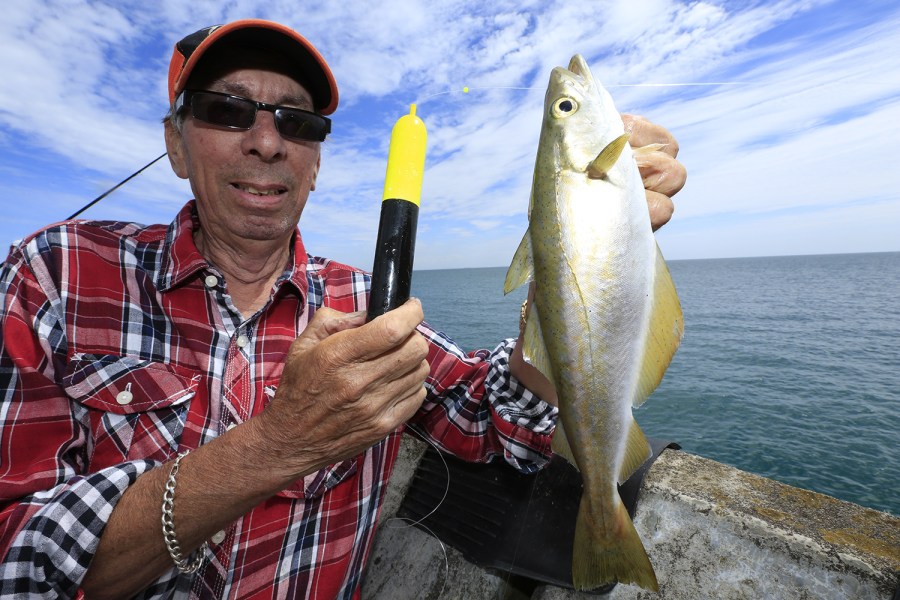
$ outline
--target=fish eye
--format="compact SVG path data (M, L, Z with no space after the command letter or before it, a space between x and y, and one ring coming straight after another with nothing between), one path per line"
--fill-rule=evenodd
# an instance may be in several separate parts
M574 99L567 97L559 98L553 105L552 110L553 115L559 117L565 117L575 112L578 108L578 104Z

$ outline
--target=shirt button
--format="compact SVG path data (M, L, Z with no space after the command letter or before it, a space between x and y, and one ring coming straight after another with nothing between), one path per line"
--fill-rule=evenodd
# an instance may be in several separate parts
M205 285L210 288L213 288L217 286L219 282L218 278L214 275L208 275L205 279Z
M220 530L211 537L211 541L215 544L221 544L224 540L226 536L226 532L224 530Z
M249 339L246 335L241 335L237 338L236 343L239 348L243 348L249 343Z
M117 403L121 405L126 405L132 402L133 398L133 394L128 391L122 391L117 394L116 399Z

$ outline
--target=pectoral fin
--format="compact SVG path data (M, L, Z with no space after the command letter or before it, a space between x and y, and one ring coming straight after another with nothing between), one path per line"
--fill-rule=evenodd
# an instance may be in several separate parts
M569 462L573 466L578 470L578 466L570 446L561 420L558 420L553 435L551 443L551 447L554 453L560 456Z
M640 147L632 148L636 163L638 167L642 167L650 165L650 158L654 152L661 150L669 144L657 143L653 143Z
M638 147L633 147L632 150L636 157L642 157L665 148L669 144L659 143L652 143L647 145Z
M522 239L515 253L510 266L508 270L504 284L504 295L508 293L533 279L533 264L530 237L530 230L526 230L525 234Z
M625 133L620 136L608 144L587 167L587 174L590 179L600 179L605 178L610 169L615 165L628 142L630 138L630 133Z
M539 311L539 307L536 303L531 305L529 314L525 329L524 336L523 357L525 361L533 366L537 369L556 387L553 371L543 337L540 324Z
M658 386L680 343L684 330L684 323L682 309L668 268L657 245L654 290L648 332L646 336L640 377L633 401L635 407L640 406Z

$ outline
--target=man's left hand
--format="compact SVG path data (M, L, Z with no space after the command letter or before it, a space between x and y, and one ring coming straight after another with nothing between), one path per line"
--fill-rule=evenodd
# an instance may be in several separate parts
M668 130L639 116L623 114L622 118L626 133L631 133L630 145L635 148L654 144L662 145L660 149L640 156L637 160L638 167L644 183L652 227L654 231L666 224L670 219L675 208L671 198L684 186L686 179L686 169L676 158L679 150L678 143Z

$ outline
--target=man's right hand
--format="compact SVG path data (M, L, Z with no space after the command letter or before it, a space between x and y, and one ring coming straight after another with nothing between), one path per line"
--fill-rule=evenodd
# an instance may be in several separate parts
M415 328L423 319L421 304L414 298L401 306L365 324L365 313L342 313L326 308L319 309L306 329L292 344L275 398L257 420L257 433L263 437L276 463L271 466L291 480L362 452L385 437L414 414L425 399L424 381L429 371L427 360L428 344Z

